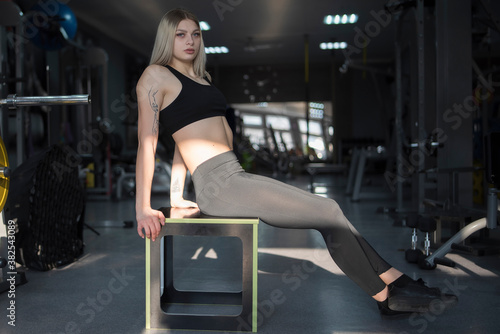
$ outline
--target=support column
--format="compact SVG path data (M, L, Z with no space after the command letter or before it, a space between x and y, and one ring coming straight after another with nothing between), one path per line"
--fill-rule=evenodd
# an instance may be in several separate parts
M471 167L473 163L473 134L472 119L476 107L473 102L472 89L472 52L471 29L471 0L441 0L435 2L436 24L436 59L437 63L436 92L437 128L444 130L445 136L440 137L443 147L438 150L437 164L439 169L448 168ZM472 173L460 173L459 178L459 200L457 204L469 206L472 204ZM438 200L444 200L452 197L449 181L445 175L438 177Z
M417 52L417 71L418 75L417 82L417 115L416 119L418 150L421 150L420 146L424 143L427 137L426 124L426 81L429 77L429 76L426 70L425 43L425 13L424 0L417 0L416 14ZM418 173L415 178L417 179L417 187L415 187L418 210L423 210L423 203L425 196L425 174L422 173ZM418 169L426 168L426 156L419 153Z
M339 68L341 67L342 63L336 61L332 55L332 124L334 128L334 134L333 138L335 163L348 163L343 159L342 152L342 140L347 139L352 137L353 127L352 104L351 98L352 94L351 88L352 86L352 71L339 74Z
M0 26L0 98L6 98L7 95L6 90L6 83L2 80L6 80L6 73L4 73L4 67L6 67L7 44L6 39L7 41L5 28ZM7 141L8 129L8 108L0 105L0 112L1 116L0 123L0 134L5 142Z

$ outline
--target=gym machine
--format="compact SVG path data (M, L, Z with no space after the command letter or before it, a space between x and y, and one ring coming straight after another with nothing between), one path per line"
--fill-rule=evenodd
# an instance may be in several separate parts
M17 167L23 163L25 146L25 112L23 107L62 105L71 105L90 104L90 95L71 95L51 96L41 89L36 89L36 93L42 96L17 96L24 95L26 85L35 81L39 84L38 79L29 77L25 70L29 65L25 57L26 44L28 41L23 34L25 24L32 19L32 14L25 15L14 1L0 1L0 57L2 61L0 69L0 118L1 122L0 145L0 281L0 293L9 289L14 285L26 283L26 278L23 270L17 271L16 254L18 250L15 242L16 232L16 223L12 221L6 222L4 208L9 193L10 179L12 175L7 150L1 137L7 138L10 132L8 126L9 115L15 115L16 121L16 144L17 163L13 169L14 174ZM77 29L74 15L65 15L63 19L55 19L51 28L59 28L55 30L48 29L44 26L37 25L39 35L30 36L39 40L30 40L38 46L37 42L51 42L50 50L58 49L69 43ZM16 57L9 72L7 57L9 47L15 52ZM67 6L62 4L58 7L61 12L67 10L66 14L72 14ZM16 90L17 94L6 95L8 89ZM34 6L32 10L40 11L40 6ZM46 109L48 117L50 117L50 110ZM2 28L8 26L8 30ZM45 34L43 38L39 36ZM53 36L49 36L52 32Z
M15 244L15 236L10 224L5 221L3 209L7 199L10 182L11 171L9 165L7 151L3 142L0 136L0 209L1 213L0 222L1 227L0 242L0 293L9 290L13 284L18 285L23 284L27 282L24 271L18 271L16 267ZM89 104L90 100L89 95L46 96L35 96L19 97L15 95L10 95L5 99L0 99L0 108L3 107L11 109L16 109L19 107L53 105L66 105ZM5 235L4 233L4 223L5 225Z
M428 256L418 262L420 267L423 269L435 269L437 264L441 264L449 266L453 266L455 265L452 261L448 260L445 263L443 257L452 250L455 249L461 249L460 243L462 242L474 233L483 229L496 229L498 226L497 215L498 217L498 196L499 190L495 188L491 188L488 193L487 208L487 212L486 216L468 224L457 233L449 239L435 251L431 254L427 252L425 255Z
M394 127L391 150L395 158L396 169L395 174L388 170L384 175L391 189L396 195L396 208L379 208L380 212L389 213L389 212L404 216L412 212L419 212L423 210L422 202L425 197L425 175L417 172L428 164L431 157L440 144L433 136L426 131L427 125L434 115L433 102L427 95L432 91L428 84L432 66L429 62L429 47L432 41L427 37L426 3L422 0L389 1L385 7L387 12L393 14L395 28L395 87L396 91ZM404 184L412 181L412 208L408 209L404 207ZM407 161L407 153L423 151L427 154L419 154L419 160L417 165ZM409 116L405 121L405 111L408 103L412 104L408 109ZM415 34L414 38L402 37L405 32L410 35ZM402 224L406 226L406 221L412 218L402 218ZM415 82L407 82L408 78L416 78ZM407 138L406 131L411 135L412 141ZM405 130L409 123L409 129Z
M437 264L454 267L455 263L444 256L452 250L464 250L464 246L461 243L473 234L481 230L486 229L492 230L498 228L498 215L499 207L498 198L500 183L500 156L497 154L500 147L500 133L493 133L485 136L485 175L488 182L491 186L488 190L486 212L485 216L469 223L450 238L436 250L431 255L430 246L429 233L436 231L436 222L433 217L413 216L408 225L413 228L412 243L412 247L406 251L405 256L406 260L411 263L418 263L420 268L429 270L435 269ZM417 228L426 233L424 253L417 249L417 242L416 232Z
M394 136L394 145L397 169L394 173L386 172L386 179L396 195L397 202L395 208L382 208L381 212L393 214L404 226L409 215L426 213L428 199L443 200L448 198L454 187L462 195L457 204L468 205L471 200L471 173L477 170L472 167L472 117L463 117L459 127L446 118L449 107L464 101L464 97L470 95L471 69L473 64L472 55L472 46L468 43L457 46L452 41L459 39L470 40L471 26L467 24L471 19L470 0L460 0L449 7L450 1L433 2L421 0L389 1L385 9L393 15L395 26L395 78L396 90ZM404 186L411 183L411 206L404 202ZM446 174L453 176L457 182L453 183L446 179ZM455 70L450 74L447 69L452 66ZM461 57L448 57L456 53Z

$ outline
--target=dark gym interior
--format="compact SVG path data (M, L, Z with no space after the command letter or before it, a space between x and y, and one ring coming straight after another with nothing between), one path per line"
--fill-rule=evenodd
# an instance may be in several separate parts
M0 333L128 333L185 333L184 329L146 329L146 242L137 235L135 212L135 170L138 116L136 83L149 62L158 23L167 11L180 6L191 10L201 20L209 74L228 100L227 117L234 133L234 149L245 171L271 177L338 202L348 219L387 261L412 277L455 293L460 301L453 308L393 319L381 316L374 300L347 278L331 259L317 231L280 229L259 223L258 249L257 333L368 333L498 333L500 329L500 232L497 219L500 178L500 2L492 0L142 0L101 1L95 0L0 0L0 211ZM239 289L241 277L238 251L231 250L224 238L204 241L188 239L177 248L179 269L178 284L185 288ZM169 207L170 181L173 146L172 138L160 132L152 191L152 208ZM184 197L196 200L189 174ZM242 319L239 330L248 330L248 319Z

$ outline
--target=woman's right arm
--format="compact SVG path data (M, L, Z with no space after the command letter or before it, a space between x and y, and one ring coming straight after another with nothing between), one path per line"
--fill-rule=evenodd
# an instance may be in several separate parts
M185 181L187 173L187 168L183 159L180 153L177 145L175 145L171 174L170 199L171 207L180 208L197 208L197 204L191 201L183 199Z
M138 147L136 163L136 208L137 230L139 235L144 239L144 235L154 241L160 233L161 227L165 222L165 218L162 212L157 210L153 210L150 204L152 183L155 166L155 156L158 139L159 123L159 109L163 101L163 91L160 86L158 78L149 66L144 72L136 87L138 103Z

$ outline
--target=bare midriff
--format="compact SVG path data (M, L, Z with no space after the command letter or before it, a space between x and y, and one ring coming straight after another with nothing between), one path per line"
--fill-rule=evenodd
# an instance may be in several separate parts
M213 157L222 153L232 150L232 133L225 118L221 116L217 116L200 120L190 124L175 132L172 136L176 143L180 153L183 158L184 162L191 173L193 173L199 165Z

